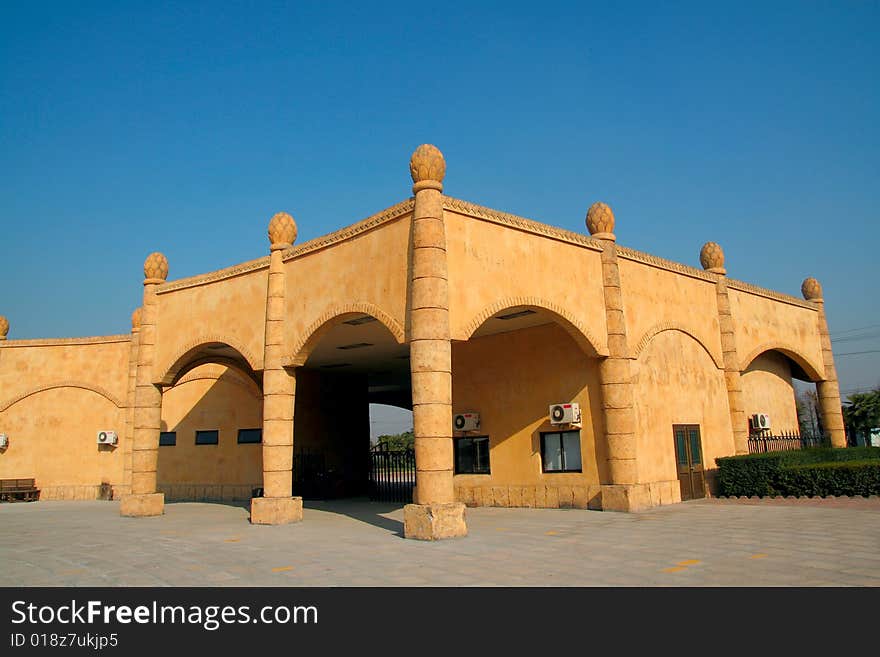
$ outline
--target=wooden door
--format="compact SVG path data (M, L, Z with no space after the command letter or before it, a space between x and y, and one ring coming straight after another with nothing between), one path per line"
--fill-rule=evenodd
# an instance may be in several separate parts
M706 496L700 433L700 425L673 425L677 472L680 483L682 500L702 498Z

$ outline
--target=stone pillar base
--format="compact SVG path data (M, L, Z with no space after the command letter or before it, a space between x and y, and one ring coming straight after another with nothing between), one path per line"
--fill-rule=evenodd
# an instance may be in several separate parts
M645 510L661 503L659 499L652 500L650 487L646 484L619 484L615 485L601 485L602 511L612 511L633 512Z
M436 540L450 538L462 537L467 535L467 528L465 518L465 505L459 502L446 504L409 504L404 506L404 532L405 538L424 540Z
M146 517L162 515L164 512L164 493L152 493L150 494L131 494L125 495L121 498L120 513L122 516L135 517Z
M258 497L251 500L250 523L255 524L278 525L303 521L302 497L281 497L277 498L263 497Z

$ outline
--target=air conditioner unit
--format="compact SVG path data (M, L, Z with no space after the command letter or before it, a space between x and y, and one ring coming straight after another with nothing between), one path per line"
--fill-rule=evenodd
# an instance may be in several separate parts
M102 445L116 445L118 441L118 437L116 431L99 431L97 435L97 444Z
M558 403L549 405L549 412L550 422L552 425L573 424L577 424L581 422L581 411L578 403Z
M7 435L5 434L0 434L0 449L5 449L7 448L9 444L9 440Z
M453 427L454 431L474 431L480 429L480 417L479 413L473 412L457 414L453 415Z
M771 427L770 416L767 414L759 413L751 416L752 429L757 431L764 430L769 430Z

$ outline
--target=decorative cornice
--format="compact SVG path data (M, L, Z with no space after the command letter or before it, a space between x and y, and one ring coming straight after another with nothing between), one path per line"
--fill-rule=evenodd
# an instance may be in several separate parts
M406 338L404 329L397 320L374 304L367 302L353 302L340 306L335 306L324 311L317 320L311 323L296 343L290 354L283 362L284 367L298 367L304 365L310 354L323 334L322 327L330 328L329 322L335 318L354 313L365 314L372 316L385 326L393 336L398 344L403 344Z
M412 211L414 207L414 199L410 198L356 223L324 236L314 239L286 250L283 256L284 262L347 240L362 234L388 222L392 221Z
M575 340L582 349L587 353L594 356L608 356L607 350L585 325L561 306L545 299L534 297L509 297L498 301L485 308L466 325L464 339L470 339L477 330L491 317L508 308L524 306L538 308L551 312L563 320L560 324Z
M728 287L743 292L754 294L785 303L816 311L817 309L813 303L799 299L795 297L787 295L751 284L733 279L728 279L727 282Z
M506 213L448 196L443 196L443 208L457 212L479 219L538 235L588 248L597 251L602 251L601 242L591 237L511 214Z
M715 282L715 275L689 266L629 248L617 245L617 252L618 256L626 259L631 260L676 273L682 274L710 282Z
M635 347L632 351L631 358L636 361L654 337L660 333L667 331L677 331L686 334L698 343L706 352L719 369L724 369L723 359L716 356L712 351L697 335L693 329L677 322L668 321L656 324L645 332Z
M122 401L104 388L80 381L60 381L36 387L16 396L4 404L0 405L0 412L6 411L14 404L28 397L48 390L62 388L76 388L91 391L105 398L119 408L123 407Z
M29 347L52 346L66 346L127 342L131 342L131 334L123 335L99 336L81 337L59 338L48 338L26 339L8 340L0 342L0 348Z
M162 294L186 288L198 286L234 277L269 267L269 256L263 256L263 257L211 272L173 281L160 285L155 292L158 294Z

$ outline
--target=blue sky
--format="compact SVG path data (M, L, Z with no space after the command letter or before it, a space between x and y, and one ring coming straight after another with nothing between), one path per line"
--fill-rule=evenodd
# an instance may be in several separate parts
M127 333L130 313L140 302L143 258L154 249L167 254L173 279L215 269L267 254L266 224L281 209L297 217L301 242L341 227L410 196L408 157L419 143L434 142L447 156L446 193L580 232L587 206L600 199L615 209L619 243L696 266L703 241L722 243L730 276L798 296L801 279L812 274L823 283L832 336L853 338L835 345L837 354L880 350L880 309L877 302L880 178L880 4L876 2L732 3L268 3L6 3L0 29L0 312L11 320L10 339ZM843 393L880 384L880 352L837 357Z

